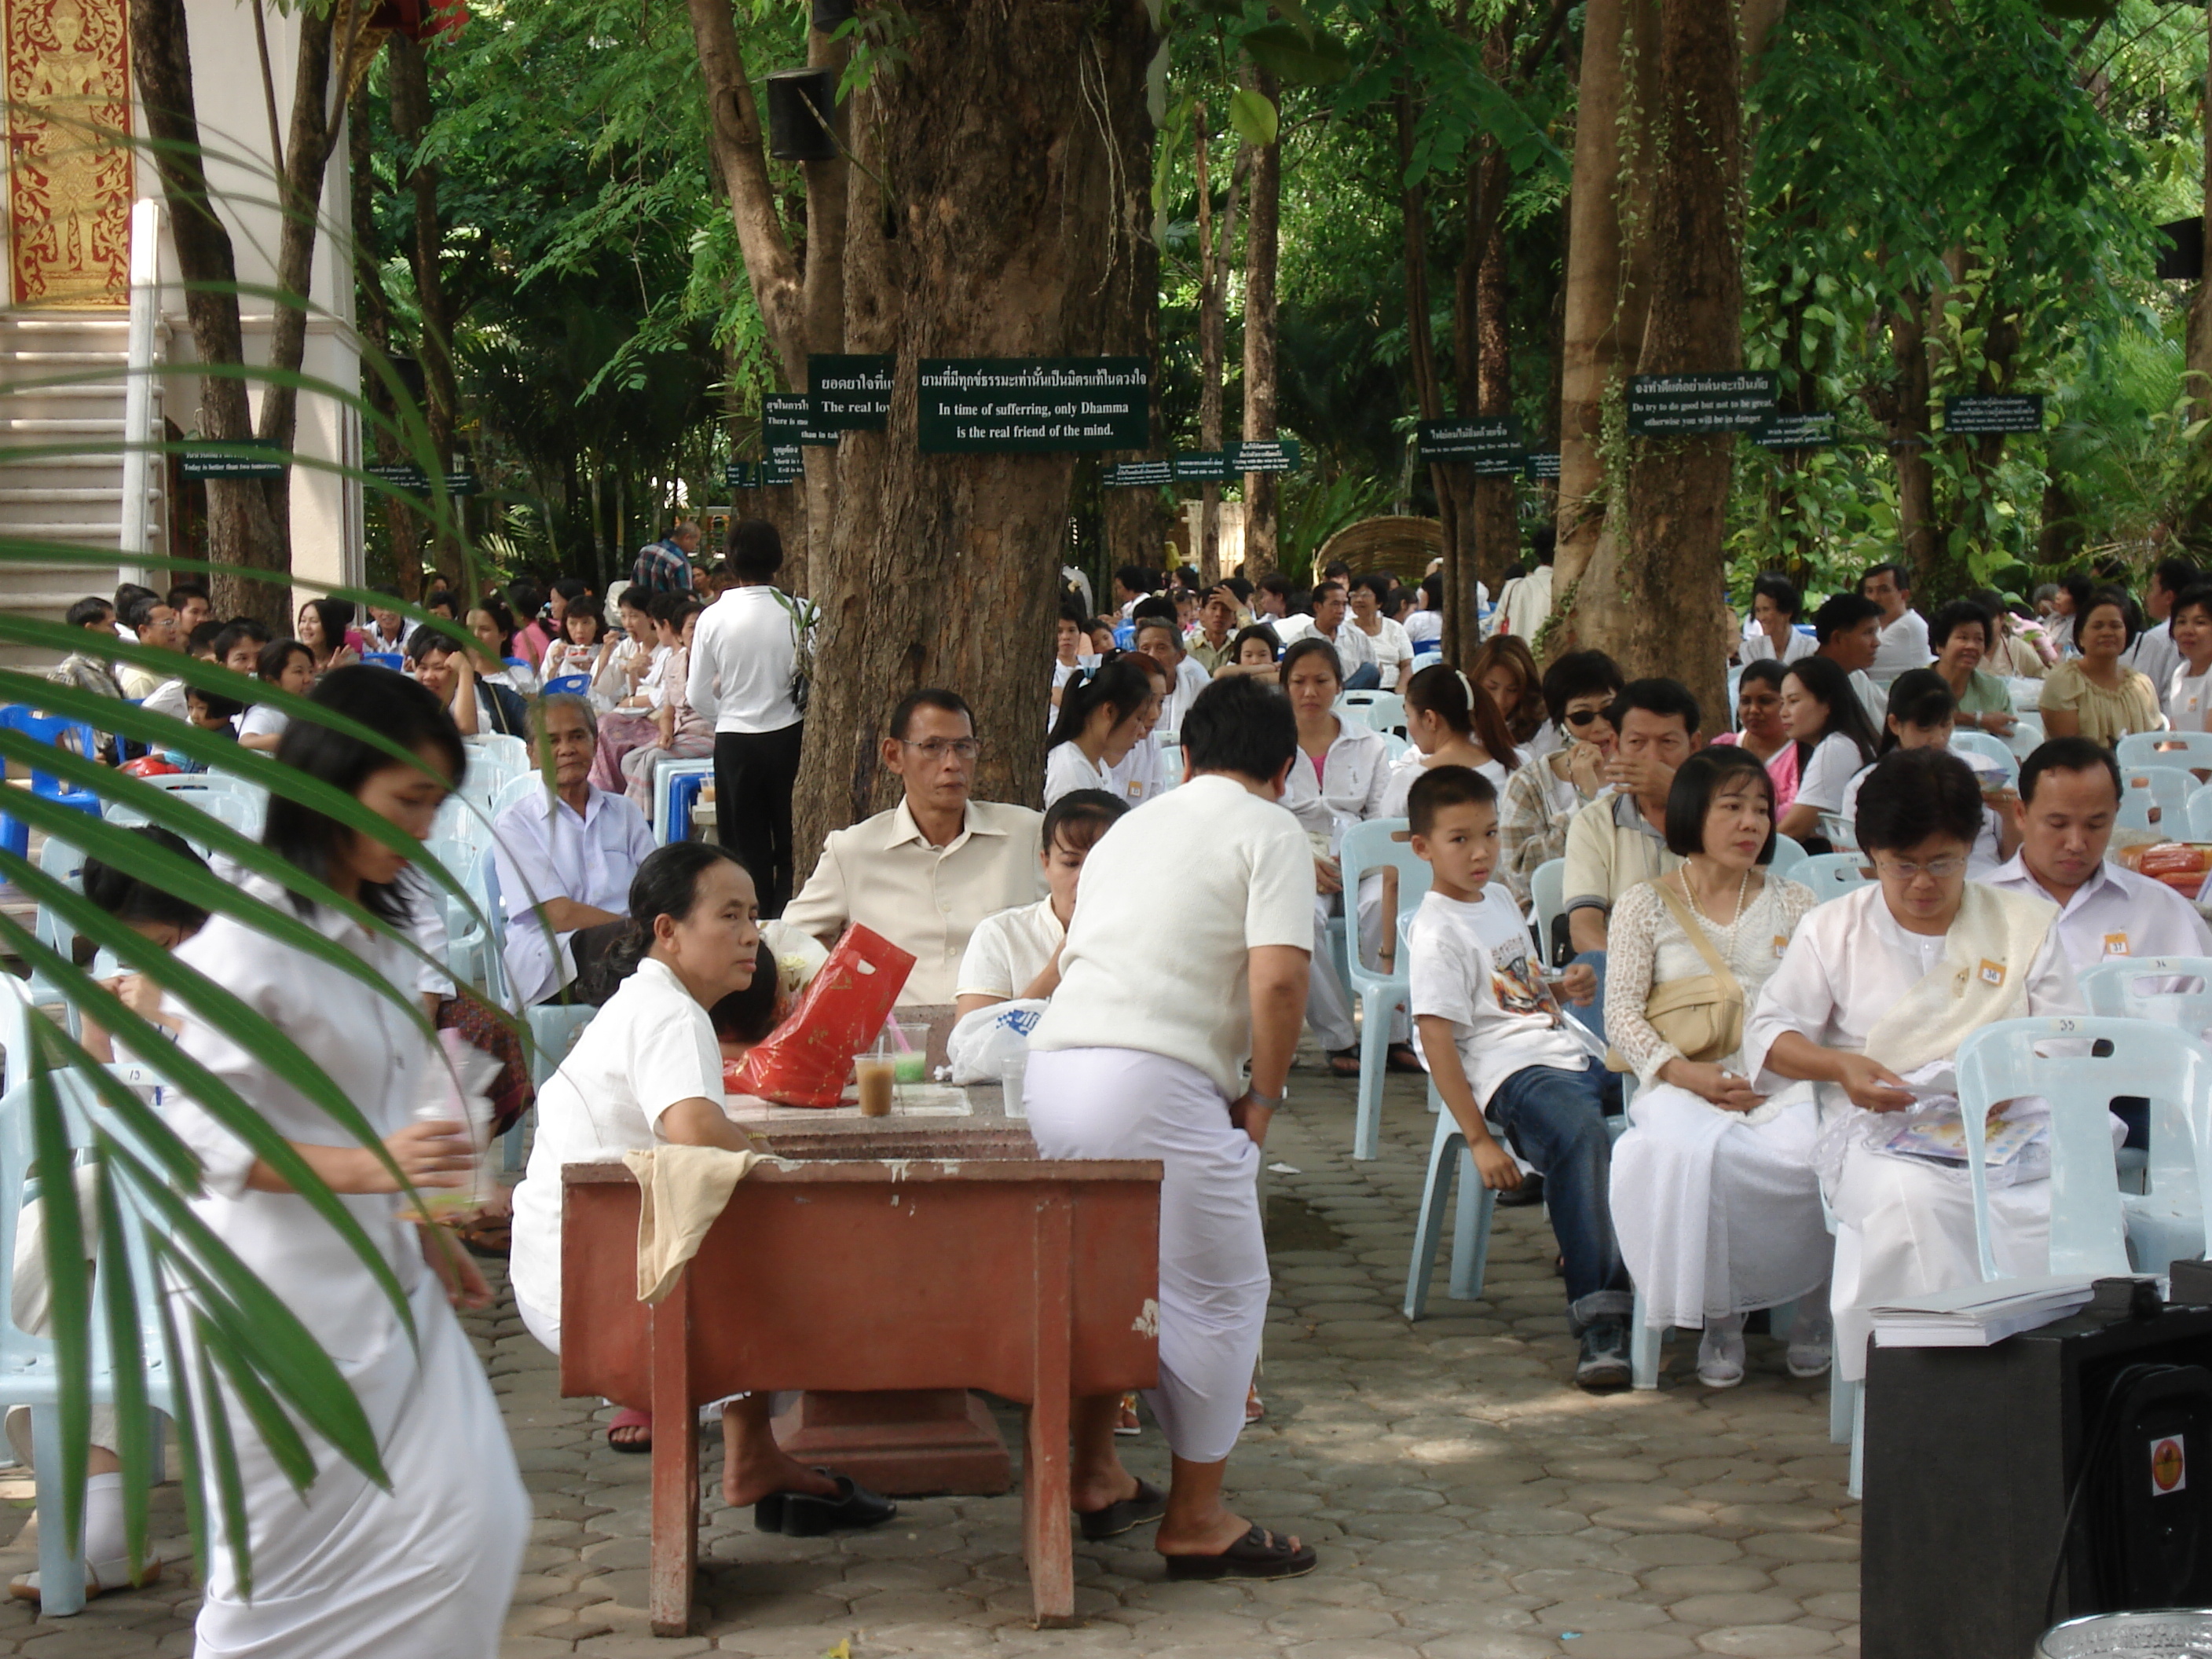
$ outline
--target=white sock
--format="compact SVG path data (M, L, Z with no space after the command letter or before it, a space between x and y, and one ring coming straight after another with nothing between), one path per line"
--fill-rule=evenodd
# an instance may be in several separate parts
M85 1510L85 1560L95 1563L121 1559L127 1553L122 1476L118 1472L91 1475L88 1480Z

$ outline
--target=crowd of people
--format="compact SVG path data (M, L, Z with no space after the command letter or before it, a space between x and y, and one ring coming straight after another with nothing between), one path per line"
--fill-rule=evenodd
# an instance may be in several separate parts
M229 733L420 838L467 776L473 737L525 736L550 789L521 795L490 826L511 1000L597 1009L536 1100L535 1139L506 1231L514 1297L532 1338L561 1347L562 1167L663 1145L744 1147L724 1108L724 1068L777 1026L811 962L860 923L915 957L899 1002L968 1025L1027 1004L1026 1115L1042 1156L1160 1161L1159 1383L1146 1397L1173 1459L1165 1492L1131 1474L1115 1448L1135 1422L1118 1395L1075 1402L1072 1465L1078 1522L1091 1540L1150 1524L1170 1577L1279 1577L1312 1570L1316 1553L1229 1506L1225 1465L1248 1419L1269 1282L1255 1177L1272 1115L1292 1108L1302 1042L1334 1077L1359 1076L1361 1043L1339 952L1405 963L1383 1063L1428 1079L1500 1200L1547 1204L1583 1389L1628 1383L1630 1318L1697 1329L1704 1385L1741 1382L1747 1315L1794 1303L1784 1363L1793 1376L1863 1375L1872 1306L1976 1276L1975 1224L1964 1182L1887 1147L1899 1113L1942 1101L1960 1043L1993 1020L2081 1008L2079 971L2112 957L2212 954L2212 933L2186 896L2107 860L2124 791L2111 744L2130 731L2198 730L2212 658L2212 588L2178 562L2159 566L2142 606L2118 587L2061 584L2041 617L1984 594L1917 615L1905 572L1886 563L1814 608L1779 574L1755 583L1725 718L1672 678L1629 676L1601 652L1531 653L1550 603L1547 562L1508 581L1462 662L1443 659L1443 584L1326 570L1310 588L1123 568L1109 617L1073 605L1058 619L1042 791L1030 802L975 798L982 735L957 690L919 686L888 709L875 750L897 804L828 836L811 869L795 867L791 819L810 665L807 608L775 587L782 552L771 526L737 524L709 583L690 526L643 551L622 591L434 596L418 611L307 602L291 639L212 617L193 586L81 601L68 619L87 636L54 677ZM200 1622L209 1651L493 1652L529 1509L489 1389L451 1310L490 1297L469 1258L426 1242L396 1188L461 1184L478 1156L461 1122L416 1112L439 1052L401 1010L319 957L94 863L86 894L230 989L315 1056L382 1135L392 1165L343 1139L284 1072L175 1000L127 987L189 1057L262 1110L289 1150L252 1149L184 1092L163 1108L209 1173L197 1211L339 1358L384 1446L389 1490L334 1466L301 1503L265 1439L234 1420L255 1557L252 1596L218 1547ZM446 940L422 880L387 845L276 793L263 842L380 925L224 871L299 913L499 1062L501 1122L530 1097L505 1029L434 967ZM760 1395L724 1402L724 1497L769 1529L805 1534L881 1524L896 1507L845 1474L793 1462ZM2048 1168L2025 1155L1991 1193L1991 1244L2004 1271L2039 1272L2050 1226ZM659 843L646 817L657 757L712 758L717 838ZM300 1166L339 1193L410 1300L411 1339L365 1265L292 1189ZM1430 880L1417 902L1342 856L1354 824L1401 824ZM1825 904L1774 866L1782 841L1855 850L1871 879ZM1956 732L2012 738L2030 716L2044 727L2010 787ZM119 1523L119 1498L89 1506L88 1557L112 1565ZM652 1418L625 1401L607 1430L617 1450L649 1448ZM163 674L162 651L191 651L241 678ZM1394 696L1404 735L1378 730L1347 692ZM288 719L258 683L336 719ZM1548 933L1535 890L1557 877ZM410 761L347 733L380 732Z

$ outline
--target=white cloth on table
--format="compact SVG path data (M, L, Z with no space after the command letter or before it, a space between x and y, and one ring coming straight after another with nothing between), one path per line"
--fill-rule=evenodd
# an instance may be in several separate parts
M1606 1023L1608 1037L1643 1085L1629 1106L1631 1126L1613 1148L1610 1190L1616 1237L1653 1326L1702 1327L1707 1320L1795 1300L1818 1289L1828 1279L1832 1253L1811 1157L1819 1122L1810 1085L1795 1084L1748 1115L1726 1111L1684 1089L1657 1081L1659 1069L1680 1055L1643 1013L1653 987L1711 975L1710 966L1650 883L1625 894L1613 913L1608 936ZM1698 918L1714 951L1725 961L1750 1000L1777 967L1797 925L1817 901L1809 889L1771 877L1728 927ZM1739 1049L1718 1062L1741 1074L1744 1059Z
M1161 1164L1158 1328L1160 1381L1146 1397L1175 1456L1205 1464L1226 1459L1243 1428L1245 1401L1259 1351L1271 1280L1258 1203L1259 1146L1228 1118L1229 1099L1215 1079L1191 1065L1156 1054L1120 1048L1072 1048L1037 1051L1034 1041L1025 1074L1024 1104L1040 1157L1049 1158L1159 1159Z
M647 957L591 1021L538 1095L536 1133L523 1181L514 1189L510 1278L518 1304L558 1326L561 1316L562 1169L565 1164L617 1161L625 1152L647 1150L662 1143L658 1127L663 1113L684 1100L702 1097L719 1103L724 1097L722 1060L709 1014L664 963Z
M536 791L509 806L494 821L494 848L506 921L502 958L514 996L526 1006L542 1001L573 979L575 970L568 944L574 930L550 933L537 908L549 899L565 898L620 916L628 913L629 887L638 866L656 847L650 825L636 806L623 797L589 785L586 809L581 814L558 797Z
M1248 952L1261 946L1310 947L1314 877L1311 849L1294 818L1226 775L1208 774L1115 821L1089 854L1061 959L1061 984L1030 1038L1032 1054L1061 1048L1134 1047L1198 1067L1229 1098L1241 1095L1251 1043ZM1171 908L1144 904L1169 867L1177 872L1178 902Z
M295 1492L234 1397L228 1414L242 1478L254 1573L252 1601L243 1600L229 1542L218 1529L195 1636L203 1659L380 1659L401 1651L455 1659L494 1659L526 1541L531 1510L495 1399L395 1194L340 1197L410 1297L414 1340L349 1244L298 1196L248 1188L254 1153L187 1096L167 1097L163 1113L204 1164L205 1193L190 1202L199 1217L284 1304L338 1366L364 1410L392 1486L385 1492L304 1429L321 1472L304 1496ZM434 1058L405 1010L339 969L218 915L176 954L273 1022L316 1060L381 1137L409 1122ZM342 1145L350 1139L262 1057L172 1001L166 1011L182 1020L179 1047L257 1109L277 1132L298 1142ZM396 942L318 908L307 922L362 958L404 994L415 984L415 965ZM273 884L256 883L258 896L287 904Z
M1898 1073L1955 1054L1963 1023L1978 995L1990 1019L2082 1012L2081 993L2055 929L2056 907L1982 887L2005 911L2012 938L2031 937L2038 910L2048 916L2033 948L1982 943L1979 965L1947 962L1951 937L1909 933L1892 917L1878 885L1869 885L1821 905L1808 915L1753 1006L1747 1027L1746 1069L1759 1089L1778 1092L1792 1081L1765 1068L1776 1039L1793 1030L1826 1048L1869 1053L1868 1036L1903 1006L1907 1021L1923 1010L1956 1005L1960 1015L1919 1021L1923 1037L1910 1051L1886 1042L1875 1057ZM1863 1377L1873 1306L1971 1281L1978 1275L1970 1189L1960 1174L1875 1151L1896 1121L1853 1106L1839 1087L1818 1086L1821 1131L1813 1155L1838 1224L1832 1296L1837 1374L1851 1382ZM2047 1262L2048 1180L2027 1180L1990 1194L1991 1240L2001 1272L2042 1273Z

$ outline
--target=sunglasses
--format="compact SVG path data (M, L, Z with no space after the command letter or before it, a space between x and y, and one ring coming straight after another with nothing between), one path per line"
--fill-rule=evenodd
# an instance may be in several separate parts
M1567 725L1578 728L1585 726L1598 720L1604 718L1606 710L1599 709L1585 709L1568 711L1564 717Z

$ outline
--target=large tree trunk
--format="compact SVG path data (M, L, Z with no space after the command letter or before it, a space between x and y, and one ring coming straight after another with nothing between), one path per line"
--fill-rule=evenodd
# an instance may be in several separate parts
M1280 137L1254 153L1248 217L1243 321L1244 404L1241 433L1246 440L1267 441L1278 436L1277 277L1279 243ZM1244 477L1245 522L1243 575L1253 582L1275 571L1278 563L1279 475L1247 472ZM1279 106L1280 85L1275 76L1265 70L1254 70L1249 83L1257 93Z
M1705 0L1662 0L1656 105L1652 125L1658 145L1650 258L1651 298L1638 362L1644 374L1721 372L1741 366L1741 73L1735 21L1729 9ZM1717 720L1725 708L1726 621L1722 548L1735 435L1628 439L1624 523L1613 538L1626 555L1617 568L1595 563L1591 574L1625 599L1620 624L1603 630L1595 642L1613 653L1628 676L1666 675L1684 682Z
M2193 400L2193 416L2199 420L2212 418L2212 54L2209 54L2200 115L2203 149L2203 168L2201 207L2202 246L2206 251L2207 264L2192 300L2188 319L2185 365L2190 377L2186 387ZM2212 433L2198 441L2199 454L2212 453ZM2208 9L2208 34L2212 34L2212 9Z
M1142 75L1155 41L1141 0L1031 0L1025 6L915 8L906 61L855 95L855 159L892 187L882 210L854 215L847 246L847 328L853 349L896 354L896 386L888 431L845 434L834 532L812 585L823 615L796 810L798 867L810 868L825 832L888 805L895 792L877 757L891 704L919 685L953 687L972 704L984 748L974 787L977 798L1033 803L1041 789L1045 733L1036 711L1052 650L1052 623L1074 461L1070 454L921 455L915 427L920 358L1095 356L1106 337L1113 242L1125 201L1121 183L1145 157L1123 151L1107 112L1141 100Z
M365 83L354 93L348 125L357 329L374 357L391 361L393 338L389 299L382 280L382 253L375 237L374 208L376 186L368 94ZM403 597L418 599L422 520L397 494L376 495L387 534L390 556ZM364 434L374 459L380 464L399 464L407 456L396 428L398 404L383 376L372 368L363 374L363 396L370 409ZM594 513L594 537L599 533L598 514Z
M1886 385L1871 390L1865 398L1871 411L1884 425L1899 490L1899 535L1905 564L1914 573L1916 590L1924 587L1937 568L1937 544L1941 538L1935 500L1934 435L1931 412L1931 374L1923 318L1927 301L1923 299L1893 314L1888 323L1893 378Z
M1105 312L1103 355L1140 358L1153 367L1148 408L1151 437L1141 453L1158 453L1161 427L1158 371L1160 250L1152 237L1152 187L1155 134L1143 97L1118 103L1109 112L1114 126L1115 150L1125 164L1117 176L1121 191L1109 236L1110 265L1103 296ZM1117 488L1100 490L1108 566L1135 563L1148 568L1161 568L1176 519L1162 490L1155 488ZM1103 605L1107 592L1100 587L1093 595Z
M1486 141L1480 165L1470 170L1472 190L1468 216L1471 273L1462 274L1461 304L1466 307L1466 362L1461 373L1468 392L1464 406L1486 417L1504 416L1512 413L1511 365L1504 240L1500 221L1503 201L1510 179L1510 166L1494 143ZM1472 568L1462 571L1462 624L1472 639L1479 624L1478 580L1498 591L1504 569L1519 556L1518 482L1508 477L1473 477L1464 544L1472 553Z
M849 331L845 246L854 186L843 150L835 161L805 163L806 241L804 262L792 246L770 178L763 125L728 0L687 0L709 108L710 153L728 201L755 303L789 389L808 389L807 356L843 350ZM787 513L781 515L789 586L819 586L814 565L827 544L835 507L837 451L811 446L805 449L804 535ZM813 66L842 68L848 48L829 36L852 9L839 0L822 0L812 9L808 60ZM849 111L841 105L835 124L842 144L849 143ZM863 207L878 206L874 184L862 178Z
M1660 50L1656 0L1589 0L1584 23L1569 210L1569 243L1565 288L1554 609L1565 620L1548 641L1551 653L1590 642L1586 629L1611 627L1620 610L1614 596L1580 585L1597 551L1605 521L1604 406L1608 393L1635 373L1650 289L1640 263L1648 237L1630 246L1623 235L1623 209L1638 222L1649 223L1647 159L1623 152L1623 104L1650 112L1652 67Z
M406 247L421 315L417 352L424 384L425 422L437 469L451 465L458 423L458 395L452 353L454 319L443 287L442 228L438 208L439 174L434 163L419 159L408 179L412 204L412 233ZM396 136L411 150L418 147L432 118L427 64L421 45L402 32L391 35L388 70L392 116ZM428 551L438 570L458 590L466 586L457 524L450 522L440 527ZM462 507L454 500L451 510L458 517Z
M202 164L185 0L137 0L130 9L131 48L152 154L171 212L173 240L185 290L186 310L198 362L211 367L241 365L245 362L234 247L211 199ZM286 527L272 515L261 479L207 479L209 557L216 564L265 570L283 570L289 561ZM212 440L241 443L254 434L246 380L233 375L210 374L201 380L200 434ZM259 606L264 584L217 571L211 587L216 605Z
M1195 113L1197 210L1200 254L1200 325L1201 370L1200 415L1200 450L1211 452L1222 448L1226 291L1231 248L1234 243L1241 165L1232 165L1225 183L1224 205L1217 219L1213 210L1209 185L1210 148L1205 106L1200 104ZM1198 562L1204 584L1209 587L1220 580L1219 532L1221 485L1209 480L1201 488Z

